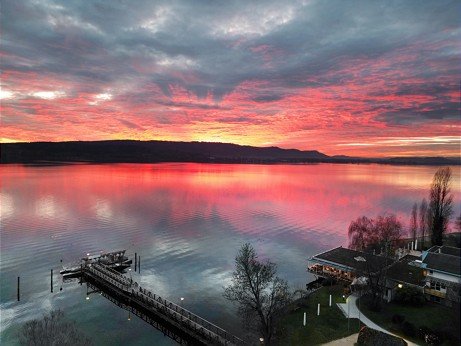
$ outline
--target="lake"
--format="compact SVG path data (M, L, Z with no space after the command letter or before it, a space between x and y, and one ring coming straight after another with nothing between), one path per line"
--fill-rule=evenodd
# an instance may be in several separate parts
M50 268L58 273L62 265L73 262L90 251L126 249L132 256L136 251L141 257L141 273L132 275L142 286L176 303L184 296L183 306L209 320L239 335L241 327L233 307L222 297L223 287L229 283L236 253L242 243L251 241L262 258L277 262L279 275L288 280L293 289L303 288L312 277L306 272L307 258L330 248L348 245L347 229L350 222L360 216L376 217L380 213L395 213L407 229L413 204L428 196L433 175L438 167L340 164L286 165L236 165L179 163L175 164L127 164L36 166L4 165L0 166L1 190L1 343L14 346L18 324L40 316L51 309L60 308L99 345L128 344L132 345L173 344L167 337L135 316L128 320L128 313L95 293L86 301L87 287L76 282L62 283L59 275L55 275L54 292L50 294ZM460 214L461 189L459 167L453 167L454 218ZM21 276L21 302L16 301L17 276Z

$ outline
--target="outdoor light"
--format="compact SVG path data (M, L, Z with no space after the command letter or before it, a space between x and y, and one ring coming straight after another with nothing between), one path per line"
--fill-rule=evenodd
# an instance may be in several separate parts
M398 285L398 288L402 288L403 286L400 282Z
M264 338L260 337L259 340L262 344L264 342Z
M87 294L86 299L87 300L91 299L90 298Z
M181 297L180 300L182 301L186 298L183 297Z

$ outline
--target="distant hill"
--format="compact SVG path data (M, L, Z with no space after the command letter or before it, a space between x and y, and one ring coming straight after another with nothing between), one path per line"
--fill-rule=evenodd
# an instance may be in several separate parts
M330 157L331 161L335 162L352 163L376 163L383 164L406 165L461 165L461 158L457 158L449 157L451 158L441 157L402 157L380 158L372 158L354 157L343 155L336 155Z
M402 163L406 164L425 165L457 165L461 164L461 160L458 158L433 157L393 157L387 159L387 162L397 164Z
M370 163L393 164L440 165L460 165L460 158L426 157L363 158L342 155L329 156L315 150L305 151L294 149L283 149L276 147L257 147L223 143L193 142L154 141L113 140L109 141L90 141L11 143L0 143L1 163L35 163L84 162L117 163L144 163L167 162L205 162L228 163L300 163L319 162L342 163Z
M1 143L1 163L25 163L50 162L118 162L122 163L135 162L223 162L237 163L241 162L245 163L250 162L313 162L327 160L328 156L317 151L302 151L294 149L283 149L276 147L256 147L222 143L192 142L148 141L116 140L112 141L77 142L45 142L23 143Z

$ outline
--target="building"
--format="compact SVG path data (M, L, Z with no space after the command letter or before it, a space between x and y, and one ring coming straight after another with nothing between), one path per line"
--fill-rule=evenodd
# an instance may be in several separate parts
M384 299L388 302L392 301L399 289L409 286L416 289L422 293L424 293L425 281L424 271L420 265L420 257L412 255L406 255L388 267L386 271L386 284L383 296Z
M316 255L309 258L307 270L317 277L330 278L348 283L352 286L365 282L370 278L375 279L385 278L385 284L383 298L389 302L393 300L398 289L408 285L424 293L428 300L439 302L449 305L461 302L461 249L448 246L433 246L419 256L409 254L405 255L398 260L341 247L334 248Z
M434 246L422 253L421 262L421 267L424 271L425 281L424 292L429 299L433 301L440 302L450 305L454 302L459 303L461 300L461 249L448 246Z
M394 260L389 258L341 247L338 247L310 257L308 260L308 265L307 270L317 277L332 278L342 281L352 283L354 279L364 276L374 275L376 273L394 262Z

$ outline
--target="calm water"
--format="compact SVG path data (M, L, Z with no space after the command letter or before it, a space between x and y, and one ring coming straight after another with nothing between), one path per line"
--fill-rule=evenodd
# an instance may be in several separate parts
M153 165L78 165L43 167L0 166L1 193L1 344L15 344L16 324L38 317L53 308L62 308L99 345L128 344L132 345L173 344L165 336L136 317L128 321L128 313L99 295L91 295L91 300L85 300L87 288L76 283L62 283L56 274L54 292L50 294L50 268L58 271L62 263L72 262L88 252L126 248L131 254L138 253L142 259L142 271L134 277L141 285L175 302L184 296L183 306L239 335L240 326L234 310L222 297L222 289L229 281L236 251L243 242L251 241L262 257L278 263L280 276L286 278L293 288L302 288L310 278L305 270L306 258L334 246L347 245L347 228L351 220L363 215L374 217L379 213L393 212L407 227L412 205L427 196L432 177L438 167L367 165L228 165L206 164L157 164ZM453 191L455 195L455 215L459 215L461 195L459 167L453 167ZM16 277L21 275L21 302L16 301Z

